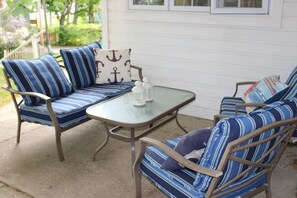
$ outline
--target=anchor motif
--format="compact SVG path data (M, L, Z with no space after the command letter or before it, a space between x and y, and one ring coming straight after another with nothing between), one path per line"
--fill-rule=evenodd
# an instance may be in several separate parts
M117 60L115 53L117 50L112 50L113 56L111 60L108 54L106 57L106 58L112 62L117 62L121 60L122 56L121 54Z
M122 77L120 82L117 81L117 74L120 74L120 72L117 72L117 67L113 67L114 72L109 73L112 74L114 74L114 82L113 83L119 83L123 82L124 79ZM112 83L110 79L109 77L108 80L111 84Z
M130 60L127 60L124 64L126 67L129 62L130 64Z
M93 49L94 55L98 55L97 49L95 48Z
M103 72L99 70L99 65L100 63L102 67L104 67L104 63L100 61L97 61L96 59L96 78L100 77L98 76L100 75L98 74Z

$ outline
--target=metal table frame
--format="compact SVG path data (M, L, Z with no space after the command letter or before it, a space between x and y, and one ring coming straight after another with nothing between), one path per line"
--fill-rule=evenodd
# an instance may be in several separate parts
M99 151L105 147L109 140L109 137L113 137L113 138L131 143L131 153L132 165L135 160L135 141L144 136L150 133L158 128L175 119L178 126L186 133L188 132L182 127L177 118L179 109L190 103L195 100L195 93L187 91L189 93L193 94L193 96L186 100L180 103L178 103L172 108L165 111L161 114L150 119L145 122L132 124L124 123L115 121L111 119L106 119L89 112L89 108L96 108L95 105L92 106L87 109L87 114L90 118L101 121L104 123L106 135L106 139L104 141L96 150L93 156L93 160L95 160L97 155ZM121 128L130 129L130 136L118 133ZM138 135L135 135L136 129L140 128L147 128L141 131ZM116 98L111 99L103 102L98 105L103 105ZM117 127L110 128L109 125L114 125ZM126 97L122 95L115 98ZM168 88L174 90L178 90L180 89ZM166 86L161 88L167 88ZM185 91L184 89L179 91ZM143 108L141 107L135 107L138 108ZM161 87L160 85L156 87Z

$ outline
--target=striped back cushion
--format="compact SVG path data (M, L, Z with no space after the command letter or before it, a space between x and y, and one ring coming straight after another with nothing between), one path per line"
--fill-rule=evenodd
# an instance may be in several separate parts
M289 89L283 98L284 99L289 99L297 96L297 66L296 66L288 78L286 82L287 85L289 85Z
M200 162L200 165L212 169L217 169L228 143L245 135L261 127L277 121L293 118L297 108L297 98L293 98L292 100L286 100L282 102L278 101L277 105L271 104L275 107L266 107L266 111L244 115L223 119L214 127L203 157ZM246 167L233 161L229 161L226 165L223 171L223 175L219 182L219 186L240 174ZM258 160L262 155L264 151L268 150L274 142L270 141L254 149L251 149L243 152L241 151L234 154L237 157L245 159L251 159L254 161ZM195 180L193 184L196 189L203 192L207 190L212 178L199 173L197 173ZM263 139L278 131L272 130L266 132L258 138ZM256 170L254 170L243 178L254 176Z
M72 91L72 87L70 83L69 83L54 57L47 55L39 59L31 60L3 60L2 62L6 71L13 80L17 87L19 91L24 92L36 92L44 94L52 98L60 96L69 95ZM24 101L26 105L34 105L44 102L38 98L29 96L23 96Z
M95 60L93 50L93 48L99 48L101 47L99 43L100 42L94 42L90 44L79 48L66 50L67 49L61 49L60 52L64 62L64 64L70 77L70 79L75 89L79 89L87 87L95 84L96 80L95 76L96 70Z

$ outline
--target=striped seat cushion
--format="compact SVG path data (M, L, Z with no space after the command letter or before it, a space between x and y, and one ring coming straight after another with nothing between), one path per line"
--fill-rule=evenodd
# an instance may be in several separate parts
M134 84L134 82L130 81L132 82L128 82L109 84L102 84L98 85L98 84L91 86L83 88L76 90L76 92L81 93L88 92L92 92L101 94L106 96L109 98L125 93L129 91L133 88Z
M205 193L198 191L194 188L193 183L195 179L196 173L188 169L181 169L177 171L168 171L160 168L163 163L168 156L162 151L158 148L154 146L149 146L147 149L145 154L140 165L140 168L143 175L152 181L155 185L157 187L166 194L170 197L181 198L201 198L205 197ZM263 183L265 177L263 177L258 180L252 183L246 187L239 190L247 192L252 189L253 189ZM173 149L177 144L181 137L177 137L166 141L164 143ZM239 193L239 191L235 191L234 193L226 195L225 197L236 197Z
M200 162L200 165L208 168L217 169L218 165L220 162L223 154L228 143L245 135L261 127L277 121L289 119L294 117L297 110L297 98L293 98L292 100L278 101L276 106L272 108L266 107L267 111L261 111L254 113L223 119L214 127L203 157ZM234 155L240 158L256 161L262 156L263 152L269 149L273 144L273 140L259 146L255 149L246 150L235 153ZM232 161L229 161L226 166L225 170L223 171L223 175L218 184L219 186L235 177L243 171L246 167ZM199 173L198 173L193 184L198 191L204 192L207 190L212 178ZM233 186L229 186L229 188L239 185L246 179L254 177L260 170L253 169L241 180L240 180ZM277 130L271 130L254 139L261 140L277 132ZM268 159L272 159L270 155ZM271 155L276 153L274 151Z
M44 94L52 98L57 97L63 96L71 93L73 89L71 85L66 78L54 57L47 55L39 59L31 60L3 60L2 62L7 73L11 76L19 91L24 92L35 92ZM35 105L44 102L40 99L35 97L29 96L23 96L24 101L26 105Z
M244 100L242 98L234 97L224 97L222 101L221 100L220 110L220 114L221 114L229 116L234 116L236 111L236 104L245 104ZM242 108L238 108L237 115L246 114L246 108L244 107L240 107Z
M53 110L57 117L59 123L61 128L66 128L83 120L87 118L86 109L90 106L94 104L102 101L106 99L106 96L100 94L90 93L73 93L65 97L56 98L52 103ZM40 105L31 106L23 105L20 107L21 119L30 122L34 122L46 125L53 126L53 124L51 120L45 104L38 104Z
M196 173L190 170L186 169L182 169L178 171L171 172L160 168L161 166L168 156L162 151L156 147L150 145L147 149L143 159L140 166L141 171L144 176L148 178L161 190L170 197L187 198L185 197L201 198L205 195L196 191L192 185L195 179ZM163 142L173 149L179 141L180 137Z
M71 49L61 49L60 52L64 62L64 64L69 75L71 81L75 89L78 89L87 87L95 84L96 80L95 74L96 72L95 57L94 58L93 48L99 48L101 47L99 43L100 42L94 42L90 44L79 48Z

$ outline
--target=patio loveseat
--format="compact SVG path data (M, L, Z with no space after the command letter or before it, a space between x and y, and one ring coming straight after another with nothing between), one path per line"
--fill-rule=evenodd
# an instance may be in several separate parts
M94 50L101 48L99 42L95 42L82 47L71 49L66 49L60 50L67 73L70 83L55 57L51 55L47 55L38 59L32 60L3 60L4 72L7 81L7 85L2 88L10 92L14 103L18 119L17 136L17 143L20 143L21 124L26 121L55 127L55 135L57 148L60 161L64 161L64 156L62 148L61 137L61 133L90 119L86 116L86 109L90 106L116 96L130 91L135 83L131 80L124 82L113 82L96 84L96 72L98 68L96 64ZM141 68L132 65L130 70L134 69L138 70L138 78L142 78ZM10 81L11 77L18 90L13 89ZM16 95L22 95L21 102L17 96Z

